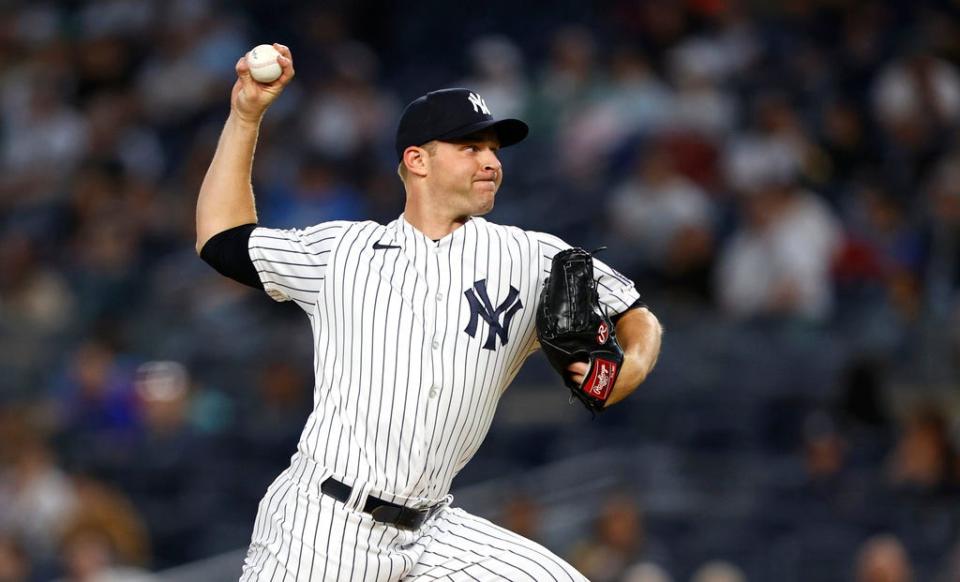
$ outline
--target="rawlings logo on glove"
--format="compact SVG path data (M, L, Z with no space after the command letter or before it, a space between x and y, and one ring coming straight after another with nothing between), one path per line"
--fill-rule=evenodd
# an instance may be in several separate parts
M623 352L616 338L615 328L600 307L591 254L583 249L571 248L554 255L550 274L543 287L537 312L537 334L543 350L553 368L560 373L571 393L593 412L602 411L616 381L623 359ZM567 369L573 362L587 362L589 367L582 383L575 382Z

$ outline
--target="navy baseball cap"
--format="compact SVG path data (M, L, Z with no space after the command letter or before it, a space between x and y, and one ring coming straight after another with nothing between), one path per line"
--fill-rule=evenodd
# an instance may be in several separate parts
M414 100L403 111L397 131L395 145L397 155L400 160L406 148L412 146L420 146L433 140L451 140L464 137L482 130L490 128L496 131L501 148L518 143L527 136L529 129L526 123L517 119L507 119L495 120L483 99L478 93L462 88L449 88L431 92Z

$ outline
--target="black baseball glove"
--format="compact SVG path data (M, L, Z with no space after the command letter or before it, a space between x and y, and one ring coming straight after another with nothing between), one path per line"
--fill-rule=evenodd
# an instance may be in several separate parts
M593 412L602 411L615 383L623 361L623 351L616 338L615 327L600 308L591 252L578 248L572 248L557 253L552 262L551 272L542 289L537 315L537 334L543 350L552 366L560 373L571 393ZM589 363L589 368L582 383L575 382L568 370L569 365L577 361Z

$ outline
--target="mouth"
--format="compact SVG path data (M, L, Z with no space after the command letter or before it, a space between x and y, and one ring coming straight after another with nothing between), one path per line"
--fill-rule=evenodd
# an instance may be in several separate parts
M487 190L496 191L497 187L497 184L495 180L475 180L474 183L482 189Z

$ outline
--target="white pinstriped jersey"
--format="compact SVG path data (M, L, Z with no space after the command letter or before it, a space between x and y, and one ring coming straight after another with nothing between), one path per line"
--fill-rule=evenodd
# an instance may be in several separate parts
M374 222L333 221L301 230L254 229L248 249L267 293L277 301L294 300L308 315L313 329L315 378L314 406L297 449L347 484L363 484L375 496L412 507L434 504L448 493L454 476L476 452L489 428L500 397L529 355L538 349L535 328L536 305L554 253L570 246L552 235L494 224L477 217L435 243L401 217L385 226ZM633 283L600 261L595 261L601 305L611 314L623 312L639 298Z

